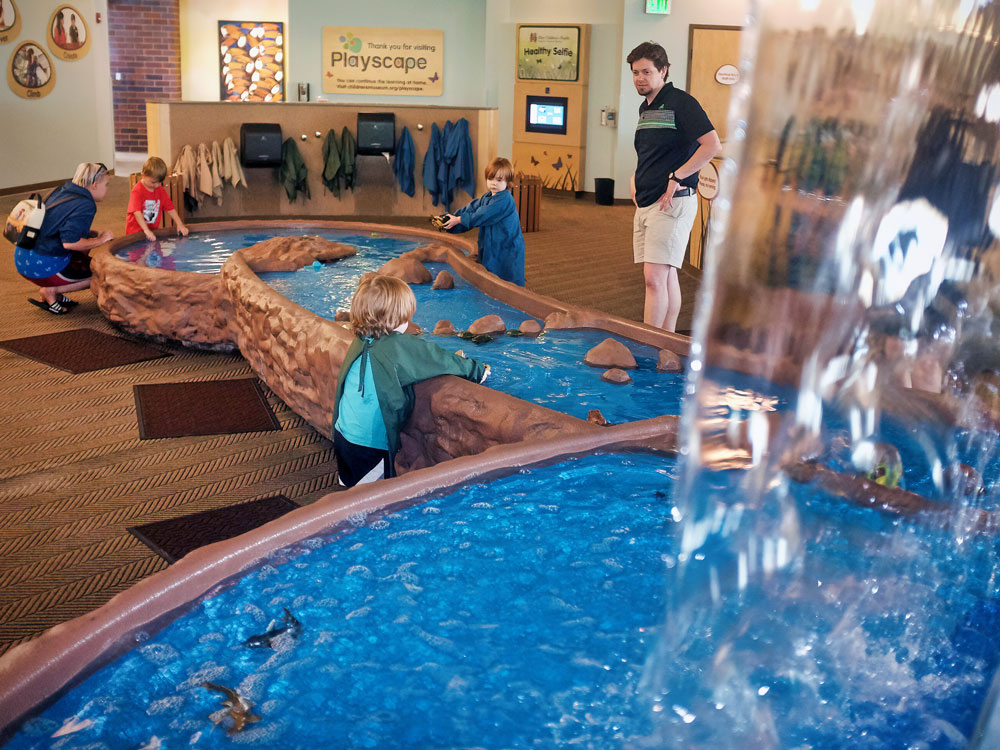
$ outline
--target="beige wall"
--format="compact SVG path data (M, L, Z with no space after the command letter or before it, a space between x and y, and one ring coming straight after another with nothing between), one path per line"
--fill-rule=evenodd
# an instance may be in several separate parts
M35 100L23 99L12 92L6 80L10 59L20 42L31 40L40 44L47 53L46 32L49 19L57 4L33 0L21 0L17 3L22 16L21 29L17 39L0 46L0 59L5 67L0 85L0 110L3 114L2 135L0 139L0 189L71 178L78 163L88 161L102 161L110 165L114 158L113 127L106 0L77 0L74 5L86 21L93 43L84 59L73 61L57 60L49 53L56 75L55 87L46 97ZM96 23L96 13L101 13L102 23Z
M213 0L209 3L202 0L179 0L181 47L181 77L182 99L186 101L219 101L219 47L218 22L222 20L247 21L271 21L284 23L288 39L288 0ZM285 52L285 72L289 70L289 59L293 51L286 41ZM294 91L290 96L294 101Z

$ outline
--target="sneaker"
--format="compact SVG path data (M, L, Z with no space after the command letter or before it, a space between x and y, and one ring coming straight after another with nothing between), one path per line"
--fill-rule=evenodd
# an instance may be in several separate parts
M58 299L54 302L50 304L34 298L29 298L29 302L38 307L52 314L59 315L65 314L69 312L69 309L61 303Z

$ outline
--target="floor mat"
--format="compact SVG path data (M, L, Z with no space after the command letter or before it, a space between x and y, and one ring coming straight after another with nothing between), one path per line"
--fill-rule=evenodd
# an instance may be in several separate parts
M149 547L169 563L174 562L195 549L213 543L229 539L252 530L287 513L300 507L282 494L271 497L190 514L179 517L128 528L127 531Z
M74 374L88 372L171 356L168 352L147 344L104 333L90 328L82 328L35 336L0 341L0 347L34 360Z
M140 439L146 439L281 430L280 426L257 380L253 378L240 379L134 385L134 390Z

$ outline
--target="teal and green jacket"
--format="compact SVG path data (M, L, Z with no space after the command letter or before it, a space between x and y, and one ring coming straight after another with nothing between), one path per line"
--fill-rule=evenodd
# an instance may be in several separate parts
M391 332L375 340L355 338L348 350L339 372L336 388L335 406L331 426L336 423L336 410L342 396L346 375L353 363L360 357L362 370L360 380L364 382L364 368L371 367L380 408L385 425L390 455L389 476L395 475L394 460L400 446L400 434L413 411L415 400L413 389L415 383L440 375L455 375L477 383L481 381L485 372L485 365L475 360L464 358L447 351L436 345L409 334Z

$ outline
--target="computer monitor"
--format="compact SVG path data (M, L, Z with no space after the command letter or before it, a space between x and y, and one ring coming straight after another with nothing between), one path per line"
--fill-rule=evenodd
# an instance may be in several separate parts
M526 121L525 128L526 132L557 134L566 135L567 128L568 101L566 97L536 96L528 94L526 104Z

